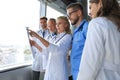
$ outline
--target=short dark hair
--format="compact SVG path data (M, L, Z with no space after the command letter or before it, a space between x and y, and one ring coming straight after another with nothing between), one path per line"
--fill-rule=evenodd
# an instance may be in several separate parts
M73 8L75 10L81 10L83 14L83 7L81 3L75 2L77 3L72 3L67 6L66 9L66 10L70 8Z
M56 19L52 18L48 19L51 20L55 23L56 23Z
M44 16L39 19L41 20L43 19L48 20L47 17Z

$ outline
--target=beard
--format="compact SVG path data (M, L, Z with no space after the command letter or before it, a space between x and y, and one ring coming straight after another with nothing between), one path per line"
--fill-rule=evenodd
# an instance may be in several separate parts
M74 25L76 25L79 20L79 17L78 17L75 19L74 20L71 24Z

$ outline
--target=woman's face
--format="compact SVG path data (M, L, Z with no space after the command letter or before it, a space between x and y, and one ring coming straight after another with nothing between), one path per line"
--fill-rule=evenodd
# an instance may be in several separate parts
M90 18L93 18L97 17L97 14L101 7L101 1L98 3L90 3L89 6L90 13L88 14L92 17Z
M57 21L56 26L57 32L60 33L65 32L65 30L67 26L66 22L65 21L61 19L57 19L56 23Z

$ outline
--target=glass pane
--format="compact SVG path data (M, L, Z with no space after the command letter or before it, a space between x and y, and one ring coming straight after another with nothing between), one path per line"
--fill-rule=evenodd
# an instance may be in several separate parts
M55 18L55 19L60 16L63 16L63 14L59 12L48 6L47 7L47 13L46 11L47 15L46 13L48 19L51 18ZM55 15L53 15L54 12Z
M0 27L0 69L1 71L3 67L7 66L12 66L16 64L16 65L32 61L32 57L30 49L29 42L27 36L26 27L29 27L35 30L39 27L39 12L40 2L37 0L0 0L0 11L1 9L0 18L0 22L1 20Z

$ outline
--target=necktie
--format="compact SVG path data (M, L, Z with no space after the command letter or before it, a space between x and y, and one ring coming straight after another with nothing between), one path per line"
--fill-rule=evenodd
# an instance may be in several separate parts
M45 35L45 31L43 31L42 36L43 34L43 39Z

